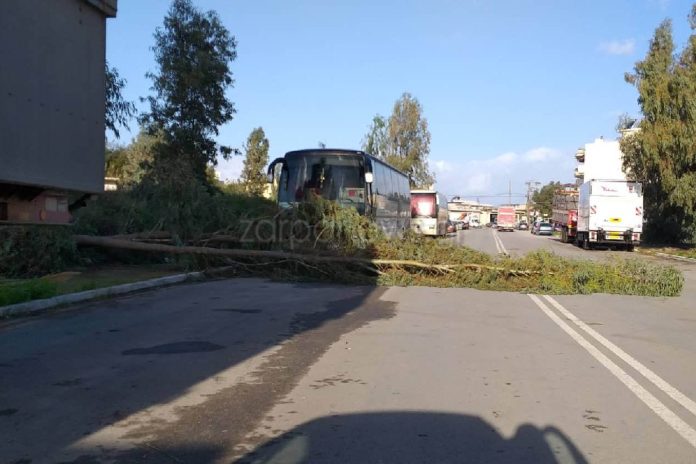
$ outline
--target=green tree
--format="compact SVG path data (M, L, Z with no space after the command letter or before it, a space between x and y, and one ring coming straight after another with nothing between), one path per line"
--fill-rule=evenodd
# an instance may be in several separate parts
M129 129L128 122L136 113L136 108L133 102L125 100L121 92L125 88L126 80L121 78L116 68L109 67L108 62L105 65L106 87L105 124L107 130L111 132L117 139L120 138L119 125Z
M181 170L186 170L201 182L207 182L206 171L208 165L216 165L218 154L226 159L237 151L227 147L218 145L214 138L219 134L219 127L232 119L235 112L234 104L227 98L226 91L234 85L230 65L236 58L236 40L224 26L215 11L202 12L194 7L190 0L173 0L162 28L158 28L154 35L156 44L153 49L159 72L146 74L153 82L152 89L156 95L148 97L150 111L141 119L151 133L163 133L163 142L157 149L154 173L162 179L174 174L182 175Z
M388 139L386 161L409 175L412 187L424 188L434 183L434 175L429 170L428 161L431 137L426 119L423 115L423 109L417 99L408 93L404 93L394 104L393 111L388 121L387 128Z
M394 104L393 111L388 120L378 114L374 116L368 132L363 139L362 144L363 150L384 160L410 176L411 187L427 188L434 183L434 175L429 171L428 162L431 136L428 127L427 121L423 115L423 109L417 99L408 93L404 93Z
M387 120L381 115L378 114L374 116L368 132L365 136L362 142L362 150L377 157L385 160L387 153L388 145Z
M677 242L694 239L696 215L696 33L696 5L693 5L690 17L692 33L683 51L676 56L671 22L667 19L656 29L645 58L635 64L634 73L626 73L625 80L637 88L639 103L643 117L638 132L627 134L621 139L621 148L624 155L624 169L643 184L646 217L649 225L646 231L649 238L661 241Z
M126 146L122 146L113 144L108 144L106 149L105 164L105 175L111 177L118 177L122 186L127 187L133 186L141 182L150 168L155 155L156 148L161 142L162 137L157 135L150 135L142 130L131 143Z
M551 181L533 194L532 199L536 209L544 216L550 217L552 212L553 200L554 192L561 186L560 182Z
M269 142L265 135L263 128L259 127L253 130L248 137L244 148L246 153L243 170L242 169L241 179L244 184L247 191L253 195L262 196L265 190L267 181L264 173L264 169L268 162Z

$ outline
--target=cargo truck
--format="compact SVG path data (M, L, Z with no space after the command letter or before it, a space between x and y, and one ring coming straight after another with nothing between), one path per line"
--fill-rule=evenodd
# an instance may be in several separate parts
M554 194L552 204L552 212L551 221L556 229L560 229L561 233L561 241L564 243L574 242L576 239L577 229L578 203L579 191L573 186L566 186L557 190Z
M499 206L498 210L497 221L497 229L500 231L514 231L515 225L515 206Z
M630 251L640 243L643 224L643 200L642 187L640 183L621 180L592 180L584 183L580 186L576 244L586 249L590 249L596 245L615 246L624 248Z

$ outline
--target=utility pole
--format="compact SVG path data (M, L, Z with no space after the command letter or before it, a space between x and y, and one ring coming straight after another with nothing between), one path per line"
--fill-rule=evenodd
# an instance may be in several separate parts
M532 194L537 188L541 183L537 181L529 180L524 183L527 187L526 209L528 221L530 221L530 207Z
M511 191L511 179L509 179L509 183L508 202L509 205L512 205L511 196L512 196Z

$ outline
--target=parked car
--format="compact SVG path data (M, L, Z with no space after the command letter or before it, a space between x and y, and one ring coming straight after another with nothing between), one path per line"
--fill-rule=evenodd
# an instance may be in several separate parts
M520 222L518 225L518 230L528 230L528 224L525 222Z
M451 234L456 233L457 229L454 223L450 221L447 221L446 233Z
M532 230L533 235L534 234L541 235L553 235L553 227L550 223L546 222L536 222Z

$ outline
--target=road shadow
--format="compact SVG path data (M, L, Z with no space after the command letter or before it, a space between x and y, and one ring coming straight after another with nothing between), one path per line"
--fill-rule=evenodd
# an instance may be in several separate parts
M187 443L208 457L217 444L240 440L276 401L291 390L297 379L340 336L374 320L393 317L393 304L379 299L383 290L372 286L273 282L260 279L231 279L173 287L85 305L69 311L17 323L2 329L0 340L0 410L9 412L0 417L0 462L68 461L77 456L84 462L107 457L115 439L167 450ZM149 411L175 402L183 395L199 399L209 413L204 426L200 424L201 407L173 408L163 418ZM257 359L252 378L243 380L229 370L252 358ZM103 439L100 433L110 429L114 433ZM210 462L204 458L194 462Z
M402 464L411 463L511 463L549 464L553 463L578 464L587 462L582 454L567 436L554 427L538 428L530 424L520 425L513 437L506 439L489 423L479 417L470 415L429 412L390 411L386 412L336 415L313 420L261 445L235 462L243 464L358 463Z

